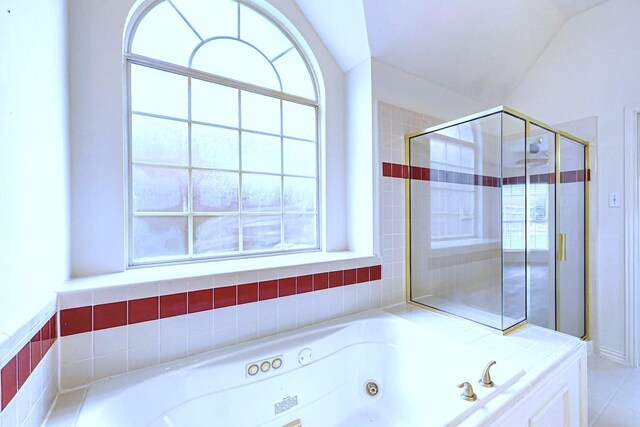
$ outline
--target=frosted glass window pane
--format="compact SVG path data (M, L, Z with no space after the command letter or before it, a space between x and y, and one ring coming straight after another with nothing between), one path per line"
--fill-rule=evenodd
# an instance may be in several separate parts
M238 3L231 0L172 0L174 4L180 12L189 22L203 39L207 39L216 36L222 36L237 37L238 33Z
M214 216L212 217L194 217L193 221L194 233L193 253L200 254L211 253L218 254L228 252L237 252L239 249L239 218L236 216Z
M316 180L312 178L306 178L284 177L284 208L285 212L314 212L316 208Z
M446 209L447 213L455 214L459 213L461 207L460 198L460 193L457 191L446 191Z
M447 219L447 235L450 237L460 236L461 234L461 226L459 217L455 216L448 216Z
M281 141L280 137L268 136L246 132L242 132L242 167L243 171L277 173L281 173Z
M470 147L460 146L460 164L467 168L475 168L475 159L474 161L475 155L474 150Z
M138 260L150 258L182 255L186 254L188 249L187 238L187 217L133 217L133 246L134 250L133 259Z
M196 79L192 79L191 86L192 120L231 127L238 127L238 90L225 86L207 82Z
M243 217L243 246L245 251L262 250L272 250L281 248L281 221L280 216L273 215L249 216L248 215Z
M284 101L283 104L283 135L316 141L316 111L314 107L305 106L300 104Z
M240 38L258 48L271 60L283 52L290 48L292 44L282 31L266 18L260 14L241 4L240 9Z
M134 212L186 212L188 208L188 173L187 169L177 168L133 165L132 176L133 174L133 208Z
M141 21L134 35L131 52L137 54L180 65L187 66L192 51L201 41L168 2L164 1L160 3L148 12Z
M467 236L472 235L473 235L473 220L469 219L466 219L461 221L461 225L462 229L461 230L462 234Z
M284 162L284 174L310 176L316 176L316 163L317 147L315 143L306 142L297 140L284 139L283 144L284 154L283 152Z
M184 119L187 119L188 96L187 78L179 75L142 66L131 65L131 84L132 110L142 112L155 114Z
M193 188L193 210L196 212L234 212L238 211L239 177L238 173L203 170L192 170Z
M276 134L280 134L280 100L270 97L256 94L249 92L241 91L241 106L242 128L252 130Z
M236 170L239 168L239 152L238 131L208 126L192 124L192 162L193 166Z
M198 70L224 77L279 91L281 87L276 72L270 62L256 49L240 41L227 39L215 39L206 43L195 53L191 67Z
M443 141L436 139L431 139L430 144L430 150L431 162L446 163L445 150L445 144Z
M308 69L303 59L297 49L292 49L273 63L276 68L281 79L284 92L315 100L316 96L312 79Z
M254 174L242 174L242 196L243 210L251 212L280 212L281 204L281 178L278 176L274 176Z
M315 215L301 214L289 214L284 216L284 237L285 249L292 249L312 247L316 247L316 219Z
M460 157L460 149L459 145L454 143L449 143L451 144L447 144L446 149L447 163L451 165L459 165L461 164Z
M186 122L180 122L176 121L143 116L133 114L131 119L132 121L132 157L133 161L141 161L181 165L188 166L188 126Z
M445 210L445 190L440 188L432 188L431 193L431 208L432 212L437 213L443 213Z
M432 215L432 226L431 233L433 238L439 238L444 237L446 232L445 227L446 227L445 223L445 219L443 215Z

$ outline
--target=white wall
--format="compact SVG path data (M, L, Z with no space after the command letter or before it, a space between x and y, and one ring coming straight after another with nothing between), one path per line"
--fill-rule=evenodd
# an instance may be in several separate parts
M359 252L372 253L374 244L372 231L374 222L373 207L373 111L371 61L367 59L349 71L346 75L347 101L346 111L347 117L347 125L346 134L348 143L346 153L348 167L346 175L347 189L347 198L350 202L347 213L348 217L348 226L347 231L350 242L354 242L353 249Z
M607 192L624 191L623 110L625 105L640 102L640 50L637 42L640 38L640 2L632 0L611 0L568 21L536 62L507 102L511 106L543 121L557 123L597 115L598 123L597 165L592 176L592 185L597 186L597 206L598 226L596 238L599 243L597 254L592 254L592 262L597 262L598 270L596 280L598 331L600 351L614 358L624 359L625 346L624 291L624 224L623 209L607 208Z
M68 276L68 140L66 14L66 2L62 0L3 0L0 15L0 203L2 209L0 216L0 323L3 327L29 320L29 307L38 306L38 302L50 299L49 292L65 282Z
M379 60L372 59L372 83L374 99L417 112L442 119L442 121L452 120L482 111L494 106L482 103L451 90L396 68Z
M71 245L72 276L84 276L123 271L125 267L125 237L123 137L123 103L122 40L127 16L135 0L115 0L107 2L99 0L71 0L69 6L71 149L72 214ZM326 246L329 250L348 249L346 237L344 174L344 75L327 50L292 0L271 0L271 4L292 22L308 43L315 55L324 79L326 108L323 119L326 124L325 141L326 163L323 167L327 198L323 200L327 213L325 220ZM256 0L256 4L270 7L266 2Z

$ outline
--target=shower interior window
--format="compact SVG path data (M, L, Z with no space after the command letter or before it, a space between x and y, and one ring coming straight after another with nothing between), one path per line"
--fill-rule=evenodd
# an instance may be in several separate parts
M476 187L472 185L456 183L431 181L431 218L432 242L447 240L461 240L476 237L476 212L477 200ZM475 170L476 149L470 127L468 134L462 134L457 131L455 135L445 135L446 129L430 138L430 165L431 169L464 173L473 175ZM464 125L457 128L466 128Z
M504 218L503 223L503 238L504 250L524 250L525 234L525 224L521 213L524 205L525 189L524 183L514 185L505 185L503 189ZM544 183L529 184L529 217L528 246L529 250L548 250L549 243L548 238L549 219L548 208L548 184Z

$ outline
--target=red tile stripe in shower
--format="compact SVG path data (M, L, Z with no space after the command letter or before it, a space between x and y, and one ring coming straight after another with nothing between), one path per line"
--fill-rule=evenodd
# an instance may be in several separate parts
M29 377L52 346L57 337L56 322L57 315L54 313L52 317L33 336L0 370L0 388L1 392L0 401L0 412L4 410L23 386Z
M525 176L507 177L503 178L479 175L414 166L409 166L401 164L382 162L382 168L383 176L396 178L460 184L493 187L499 187L506 185L525 184ZM585 181L585 170L569 171L561 172L561 183L581 182ZM538 174L529 176L531 183L544 183L555 184L555 173L548 173L546 174ZM586 180L591 181L591 170L586 170Z
M381 280L381 265L335 271L243 284L233 285L202 290L88 306L60 310L60 320L61 336L65 336L175 316L283 297L336 287Z

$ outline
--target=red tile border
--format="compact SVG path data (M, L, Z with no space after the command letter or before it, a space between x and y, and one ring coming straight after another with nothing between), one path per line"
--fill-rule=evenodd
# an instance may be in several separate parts
M258 283L251 283L247 284L237 285L237 304L243 304L250 303L258 301Z
M329 274L325 272L326 273L322 273L314 274L313 277L313 289L314 291L326 289L329 287Z
M92 331L93 327L92 320L92 306L85 306L69 309L65 309L60 312L60 322L61 336L65 336Z
M159 318L159 297L150 297L131 300L128 301L128 324L133 324L160 319Z
M248 283L174 294L123 301L114 303L65 309L60 312L61 336L64 336L112 327L155 320L163 318L232 306L327 289L341 286L367 282L381 279L381 265L319 273L308 275L290 277L254 283ZM38 343L42 342L42 348L45 348L46 337L55 330L42 328L42 341L37 340L35 336L31 343L32 361L37 363ZM54 320L49 324L49 328L55 328ZM113 319L107 314L112 313Z
M187 292L182 292L184 293L179 293L160 296L160 319L164 318L173 317L181 315L187 314Z
M266 300L273 299L278 297L278 280L271 280L269 281L259 282L259 300L261 301Z
M31 352L30 341L18 352L17 361L18 389L22 387L31 373Z
M192 313L211 310L213 309L213 289L207 289L203 290L195 291L188 292L188 313Z
M214 308L222 308L236 305L237 299L236 301L237 292L236 286L228 286L224 287L214 288Z
M331 288L343 286L344 282L343 281L343 272L344 271L341 270L337 271L333 271L329 272L329 287Z
M1 392L0 405L0 410L4 410L17 393L18 389L18 369L17 356L14 356L0 371L0 388Z
M42 357L41 333L41 331L38 331L32 338L30 341L31 351L31 372L33 372L40 361Z
M296 277L288 277L290 278L278 279L278 296L281 297L295 295L296 293Z
M299 276L296 278L297 284L297 289L296 293L299 294L310 292L313 290L313 276L311 275L306 275L304 276Z
M46 353L43 349L42 343L43 332L48 341L47 350L52 346L56 339L57 328L55 324L57 320L57 315L55 312L52 316L31 338L0 370L0 412L5 409L23 386Z
M93 308L93 316L94 330L98 330L127 325L127 301L118 302L96 305Z
M344 280L343 278L344 285L349 285L356 284L357 282L357 270L355 269L350 269L348 270L344 270L343 274Z

